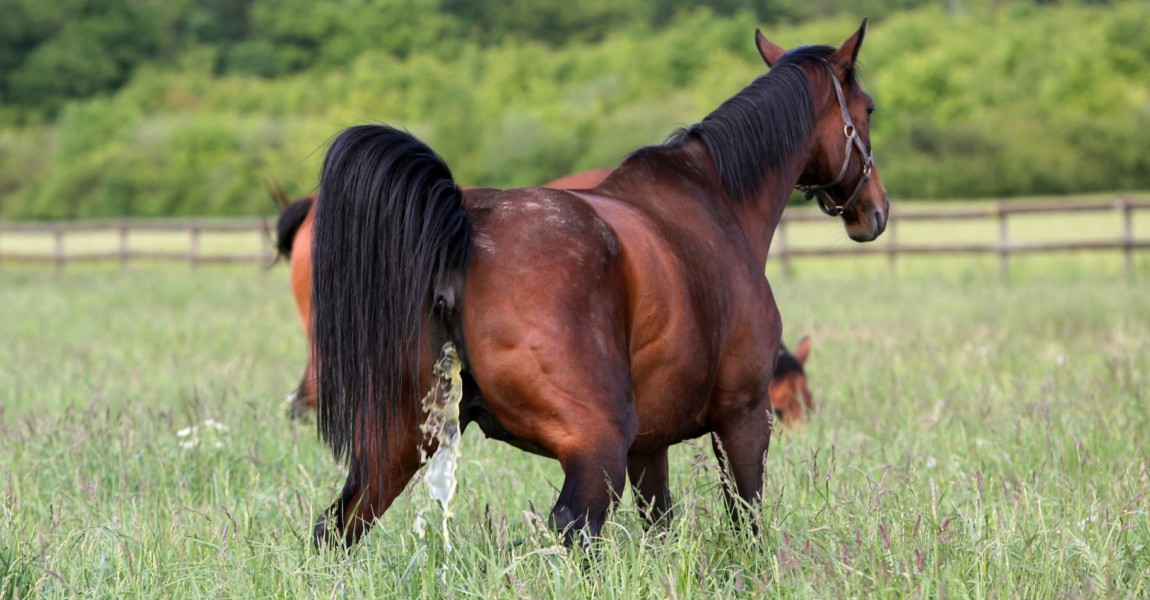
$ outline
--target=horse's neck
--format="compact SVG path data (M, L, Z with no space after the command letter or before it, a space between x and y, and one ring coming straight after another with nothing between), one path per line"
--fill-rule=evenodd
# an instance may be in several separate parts
M768 173L758 197L753 200L735 204L734 209L741 228L760 263L765 266L769 249L785 208L800 172L799 160L795 159L782 172Z
M676 206L676 196L686 202L697 201L711 202L711 206L701 208L733 217L759 262L764 265L772 239L801 168L801 158L795 156L783 169L764 173L764 182L757 198L741 201L728 200L713 160L702 141L696 138L678 147L651 149L627 160L599 189L620 198L625 198L632 204L643 206L643 210L659 214L670 220L683 219L682 205ZM659 193L651 194L653 187L659 188Z
M803 161L801 156L794 156L782 168L765 172L758 196L752 199L743 200L729 199L729 206L742 232L760 264L765 265L769 249L791 192L800 175ZM704 144L697 139L683 147L685 151L695 156L694 163L705 164L710 173L711 185L716 187L715 194L725 196L716 168Z

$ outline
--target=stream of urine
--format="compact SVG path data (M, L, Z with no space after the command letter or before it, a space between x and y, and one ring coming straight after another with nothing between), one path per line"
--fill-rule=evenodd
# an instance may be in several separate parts
M430 499L439 503L442 509L442 525L445 551L451 552L451 545L448 533L447 522L451 515L449 504L457 485L455 474L459 456L461 439L459 409L462 393L461 366L458 353L453 343L449 341L443 346L439 358L433 368L436 382L420 402L427 418L421 426L424 442L420 449L421 459L427 466L423 480L426 484ZM417 512L414 530L421 538L426 524L421 507ZM427 446L433 440L439 445L429 460L427 454Z

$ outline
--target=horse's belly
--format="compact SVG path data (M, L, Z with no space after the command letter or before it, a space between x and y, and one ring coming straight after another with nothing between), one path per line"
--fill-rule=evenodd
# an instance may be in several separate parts
M655 364L645 364L641 357L633 363L635 409L638 420L638 433L631 449L632 453L647 453L705 434L708 430L706 415L708 399L713 377L707 375L713 371L706 358L699 356L681 356L662 360Z
M476 423L487 438L501 441L521 450L549 458L555 458L555 456L539 445L520 439L507 430L488 409L482 397L474 392L461 406L462 427L466 428L469 423Z

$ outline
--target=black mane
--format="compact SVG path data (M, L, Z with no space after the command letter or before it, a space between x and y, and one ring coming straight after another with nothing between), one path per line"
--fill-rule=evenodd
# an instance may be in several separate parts
M805 144L812 133L814 124L813 103L810 80L802 65L811 63L824 64L836 50L828 46L804 46L789 51L767 72L722 104L699 123L674 132L663 146L654 148L678 148L695 137L703 141L716 165L725 192L734 202L745 201L757 196L763 183L764 171L779 167Z

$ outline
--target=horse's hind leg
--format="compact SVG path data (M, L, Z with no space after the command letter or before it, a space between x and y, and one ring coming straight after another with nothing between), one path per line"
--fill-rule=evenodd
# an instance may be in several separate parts
M602 431L611 428L591 425L585 433L580 446L558 456L565 474L564 484L550 516L550 524L570 541L577 532L584 531L592 537L598 537L610 509L617 500L625 484L626 453L631 441L623 432Z
M570 543L579 531L597 537L611 508L626 484L627 454L636 437L638 427L624 337L616 307L605 302L611 295L599 292L586 299L580 297L598 289L581 283L579 291L561 289L569 280L579 282L566 271L554 269L565 278L532 297L541 302L561 298L564 306L535 305L535 310L518 321L505 316L519 314L522 297L515 297L516 306L504 308L488 302L483 313L464 313L466 319L476 319L469 324L471 370L488 410L513 441L558 459L566 476L549 521ZM495 292L473 293L472 298L501 298L507 296L502 288Z
M560 373L547 362L539 371L521 368L529 360L509 361L504 364L514 364L520 368L502 370L474 371L489 376L485 398L488 408L513 439L536 448L560 461L565 477L559 496L550 514L550 524L571 542L579 530L596 537L600 532L607 514L626 484L627 453L636 436L637 420L624 373L615 378L607 375L609 368L585 368L567 369ZM477 362L491 359L498 351L483 355L472 353ZM558 361L553 352L542 359ZM503 358L524 355L506 354Z
M649 454L628 456L627 470L636 500L649 525L664 524L671 518L671 496L669 487L668 464L668 449L664 448Z
M369 451L356 451L350 462L349 473L340 496L317 520L313 532L313 542L317 547L342 545L348 547L356 543L384 513L406 486L421 465L419 450L422 440L418 425L410 426L402 418L398 426L390 427L385 449L377 445L368 445ZM379 430L362 427L357 431L372 432Z

